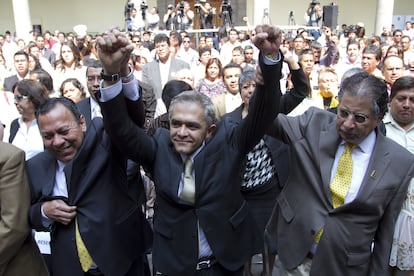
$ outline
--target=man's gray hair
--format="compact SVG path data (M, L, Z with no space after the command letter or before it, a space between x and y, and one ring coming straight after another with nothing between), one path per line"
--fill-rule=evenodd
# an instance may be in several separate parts
M169 111L169 119L172 119L171 118L175 104L180 103L194 103L198 105L204 109L204 116L208 127L216 122L216 117L214 105L209 97L201 93L191 90L189 91L185 91L174 97L170 104Z

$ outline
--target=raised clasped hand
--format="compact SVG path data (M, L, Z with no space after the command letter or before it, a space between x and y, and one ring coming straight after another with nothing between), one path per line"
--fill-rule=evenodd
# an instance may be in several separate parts
M106 74L114 74L119 73L125 68L127 68L128 61L132 52L134 48L132 44L130 44L128 38L126 34L114 28L109 30L105 32L103 36L97 39L97 42L99 57L102 63L103 69Z
M257 25L255 29L256 33L255 37L253 38L253 42L257 48L261 51L263 55L270 56L274 59L278 59L279 51L280 46L282 41L282 32L278 27L270 25L265 24L263 25Z

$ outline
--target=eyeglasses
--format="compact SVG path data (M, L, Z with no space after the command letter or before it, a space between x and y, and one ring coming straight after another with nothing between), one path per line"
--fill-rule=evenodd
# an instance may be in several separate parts
M338 108L338 114L342 119L346 119L351 115L352 115L356 123L362 124L366 122L367 119L369 119L369 117L363 114L359 113L353 113L344 109L340 108Z
M15 95L14 98L15 102L19 102L23 100L28 100L29 98L29 96L25 95Z
M24 63L29 61L26 59L18 59L13 61L16 63Z
M101 80L101 76L99 75L95 75L97 76L87 76L87 82L95 82L95 81L99 82Z

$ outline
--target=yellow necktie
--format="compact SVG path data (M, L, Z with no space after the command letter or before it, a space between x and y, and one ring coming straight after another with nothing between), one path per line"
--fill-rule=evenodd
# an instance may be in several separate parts
M331 191L333 207L336 208L344 204L344 201L349 189L352 177L353 166L352 155L352 150L357 146L352 144L346 144L345 149L340 158L338 162L336 173L330 185L330 191ZM315 242L318 243L321 237L323 232L323 228L321 228L316 235L314 239Z
M183 188L181 193L180 198L191 203L194 203L195 189L195 181L192 173L193 167L193 162L191 158L187 158L184 165L184 171Z
M352 150L357 146L350 144L346 144L345 149L340 158L338 164L337 170L335 175L330 185L330 190L332 195L332 199L333 207L336 208L344 204L344 200L348 192L350 185L352 177L353 166L352 155L351 156Z
M77 217L75 222L76 224L76 242L78 254L81 265L83 271L86 272L89 270L93 263L92 257L90 255L81 237L78 227L78 224Z

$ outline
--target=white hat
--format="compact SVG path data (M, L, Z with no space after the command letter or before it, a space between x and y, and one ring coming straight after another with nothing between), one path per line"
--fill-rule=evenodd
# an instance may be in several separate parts
M75 33L76 33L78 37L82 37L86 36L87 32L87 26L82 24L80 24L75 26L74 25L73 29Z

